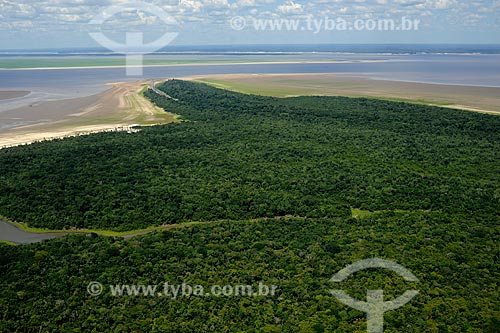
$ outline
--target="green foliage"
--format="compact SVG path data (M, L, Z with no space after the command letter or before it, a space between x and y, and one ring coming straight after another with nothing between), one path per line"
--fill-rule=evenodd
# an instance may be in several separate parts
M31 226L54 229L79 228L129 230L167 223L229 219L248 219L291 215L305 217L348 217L351 207L363 210L436 210L454 213L494 214L499 208L499 184L500 118L461 111L377 100L333 97L306 97L283 99L239 94L189 82L170 81L159 87L182 102L176 102L148 91L147 96L166 110L182 115L188 122L142 129L139 134L106 133L0 150L0 213L14 220L26 222Z
M365 314L343 305L328 293L330 289L343 289L354 297L364 300L367 289L383 289L386 299L398 298L405 290L416 289L421 292L409 304L385 315L386 332L498 332L500 309L498 290L499 220L460 218L446 214L417 212L413 213L382 213L363 219L340 218L334 219L284 219L259 222L218 222L160 232L127 240L117 238L73 236L28 246L10 247L0 245L0 312L2 316L0 332L70 332L75 331L120 332L362 332L366 330ZM199 284L208 289L212 284L273 284L279 287L276 297L181 297L174 300L160 297L113 297L107 288L99 298L87 295L86 286L90 281L98 281L106 286L110 284L162 284ZM358 272L342 283L329 283L331 276L339 270L358 260L375 256L393 260L409 268L421 281L409 284L396 274L385 270L371 270Z
M192 83L171 80L160 88L180 102L148 93L151 99L166 110L182 115L186 122L143 129L139 134L106 133L0 150L0 213L33 226L57 229L76 227L127 230L167 223L228 220L198 224L128 239L76 235L26 246L0 245L0 332L366 332L366 315L341 304L328 293L331 288L342 289L361 300L369 289L382 289L389 300L412 288L421 293L403 308L385 314L385 332L500 332L500 303L498 298L500 225L500 118L455 110L375 100L332 97L307 97L280 99L239 94ZM85 289L91 280L108 284L200 284L204 286L266 283L280 286L277 297L196 297L172 299L157 297L112 297L108 291L99 297L90 297ZM403 264L421 281L409 284L393 273L382 270L363 271L336 285L328 282L332 275L352 262L376 256Z

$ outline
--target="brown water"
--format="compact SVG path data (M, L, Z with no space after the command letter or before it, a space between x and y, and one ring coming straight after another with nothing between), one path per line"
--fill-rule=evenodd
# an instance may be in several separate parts
M66 234L52 233L54 234L46 233L40 233L26 232L7 222L0 220L0 240L7 241L17 244L29 244L64 236Z

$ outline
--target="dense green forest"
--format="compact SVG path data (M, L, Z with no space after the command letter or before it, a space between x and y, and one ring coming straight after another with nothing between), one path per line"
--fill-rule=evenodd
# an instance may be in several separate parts
M500 273L498 268L499 240L498 220L460 218L441 213L395 213L387 212L360 219L344 218L322 219L274 219L257 223L244 221L210 223L161 232L126 240L116 238L75 236L19 247L0 245L0 332L347 332L366 332L365 314L339 303L328 291L333 288L342 288L362 301L368 288L383 289L387 298L397 297L407 290L415 288L421 292L408 305L385 314L385 332L481 332L498 333L500 326L500 301L498 297L498 284ZM275 297L187 297L172 299L156 297L113 297L108 290L98 297L89 296L85 288L90 281L98 281L104 284L135 283L141 284L186 283L206 285L219 284L256 284L260 281L280 286ZM407 266L421 281L411 285L396 274L380 270L358 272L340 285L328 282L334 273L355 261L374 256L393 260Z
M479 332L496 333L500 331L500 158L500 117L455 110L370 99L333 97L302 97L282 99L239 94L195 83L173 80L158 87L180 102L147 92L147 96L164 109L182 116L183 122L141 129L138 133L104 133L0 150L0 214L33 226L57 229L78 227L121 230L192 221L206 221L128 239L88 235L76 235L24 246L0 245L0 332L366 332L366 314L343 305L328 293L330 289L342 289L362 301L368 289L382 289L389 300L412 288L421 292L406 306L385 314L385 332ZM221 284L278 285L278 294L271 297L184 297L173 300L163 297L114 297L107 291L97 297L89 296L86 286L92 281L108 284ZM328 282L334 273L356 261L374 256L397 262L415 274L420 282L409 283L390 271L372 269L356 273L343 283ZM351 217L351 208L363 209L362 217Z
M331 97L305 97L282 99L238 94L199 84L180 81L170 81L159 87L182 102L177 102L149 92L148 96L159 105L182 116L187 122L143 129L138 134L105 133L0 150L0 215L34 226L53 229L84 228L127 230L168 223L230 219L248 219L291 215L299 217L348 217L351 207L369 210L428 210L455 213L491 215L499 212L500 186L500 118L468 112L378 100Z

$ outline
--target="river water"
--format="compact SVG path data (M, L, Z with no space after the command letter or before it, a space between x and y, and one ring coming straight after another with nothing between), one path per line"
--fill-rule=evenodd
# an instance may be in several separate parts
M113 82L136 81L142 79L180 78L197 75L224 74L272 74L295 73L340 73L354 76L388 80L455 85L500 87L500 54L468 55L452 54L384 55L377 54L367 55L346 54L340 55L312 55L289 56L281 60L290 61L315 61L320 63L284 63L180 65L145 67L143 77L133 77L127 76L124 68L47 69L43 70L0 70L0 90L15 90L32 91L30 95L20 98L0 101L0 112L42 101L66 99L92 95L107 89L106 83ZM255 57L255 62L270 59ZM237 60L228 56L225 60ZM326 61L345 61L335 63Z
M29 244L39 242L45 240L63 236L65 234L57 234L33 233L24 231L4 221L0 220L0 240L8 241L17 244Z

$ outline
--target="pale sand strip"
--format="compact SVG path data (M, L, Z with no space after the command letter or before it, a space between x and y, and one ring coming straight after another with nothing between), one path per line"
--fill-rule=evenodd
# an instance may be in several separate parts
M0 100L4 100L22 97L26 96L31 93L29 92L31 91L0 91Z
M215 86L241 92L280 97L288 97L304 95L316 95L362 97L372 97L405 101L450 108L467 110L492 114L500 114L500 88L492 87L462 86L392 81L355 77L353 73L324 73L322 74L244 74L208 75L191 77L186 79L209 83Z
M28 132L10 137L0 137L1 142L0 149L22 145L42 141L47 141L62 138L78 136L106 132L122 132L134 133L140 131L133 125L128 126L126 125L121 126L101 125L95 125L91 126L82 126L65 129L58 131L54 130L50 131L32 133Z
M392 60L378 59L374 59L372 60L309 60L277 61L272 60L252 61L246 61L242 62L227 60L229 61L217 61L209 62L211 61L196 63L198 62L188 62L190 61L167 64L148 64L141 66L112 65L92 66L46 67L15 68L0 68L0 71L8 71L45 70L86 69L101 69L124 68L138 68L161 67L197 66L211 66L215 65L219 66L230 65L254 65L267 64L271 65L280 64L323 64L346 63L364 63L387 62Z

